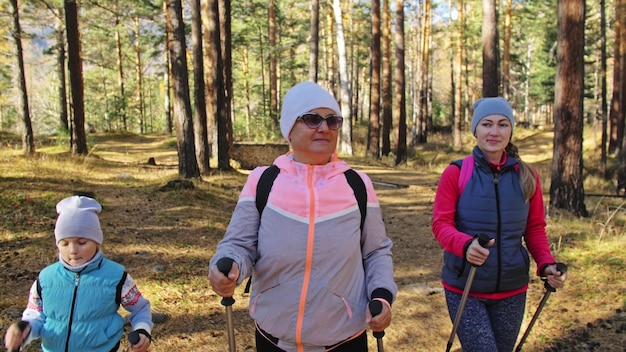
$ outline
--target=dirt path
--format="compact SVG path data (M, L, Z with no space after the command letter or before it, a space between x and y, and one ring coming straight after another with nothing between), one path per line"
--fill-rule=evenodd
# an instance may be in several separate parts
M240 189L245 179L245 173L214 173L192 190L161 191L161 185L176 177L176 149L159 136L116 137L99 139L93 151L95 158L78 165L58 159L62 171L50 172L55 177L41 177L42 166L35 160L20 176L4 179L5 193L28 194L40 189L53 193L32 197L49 201L43 209L27 215L34 222L28 229L28 239L5 240L2 254L0 278L6 282L0 289L3 325L19 316L27 292L38 269L57 259L48 239L53 220L49 208L52 201L78 187L93 190L104 205L101 221L106 231L106 253L113 259L122 262L140 283L142 290L153 302L155 311L166 315L168 320L155 326L152 352L179 351L222 352L227 350L226 321L220 299L210 290L206 277L206 266L228 223ZM439 175L451 156L440 151L436 156L438 166L407 166L392 168L356 157L345 159L355 168L368 174L373 181L382 207L388 234L394 242L395 278L400 290L393 309L394 319L384 338L386 352L444 351L452 327L440 284L442 251L431 232L432 207ZM616 304L601 302L566 301L560 292L551 299L544 311L545 318L540 320L525 345L524 351L545 351L544 346L567 335L574 336L564 341L556 351L625 351L607 346L625 346L626 315L619 311L613 315L624 320L591 320L586 318L588 312L609 311ZM248 299L241 286L236 293L234 311L238 351L254 351L254 328L248 314ZM528 137L517 141L523 159L536 166L549 167L551 161L540 156L551 149L552 135L550 131L537 131ZM528 294L526 324L544 292L541 282L533 278ZM156 157L157 166L146 166L149 157ZM604 300L617 301L618 292L612 293ZM560 326L559 319L566 316L570 326ZM376 344L370 333L370 351L376 351ZM455 339L453 351L460 351L459 343ZM35 347L28 347L27 352L37 351Z
M394 318L391 326L387 329L384 342L387 351L401 352L432 351L444 351L448 341L452 325L449 318L440 282L440 273L442 262L442 251L432 234L431 227L432 207L437 183L442 169L427 166L391 168L382 166L372 166L371 162L356 158L344 158L354 168L366 172L373 181L383 210L387 232L394 242L394 256L395 276L399 291L394 307ZM198 348L197 334L190 333L183 335L185 340L190 339L189 344L193 351L224 351L226 347L225 323L221 306L210 304L209 309L209 335L206 349ZM247 313L247 297L238 291L234 314L239 348L245 351L253 351L253 325ZM529 137L516 142L524 159L532 163L549 163L549 160L540 160L537 156L543 155L546 148L551 148L552 136L550 132L539 131ZM543 293L543 287L538 283L534 283L529 291L529 309L535 309L534 305ZM526 351L539 350L540 341L531 336L524 347ZM166 323L162 330L170 336L171 323ZM370 351L376 351L375 339L370 338ZM548 338L556 332L541 331L543 338ZM455 338L453 351L460 352L460 345ZM175 341L164 345L162 340L160 349L176 345ZM208 248L214 248L214 243L210 243ZM442 155L439 159L450 156Z

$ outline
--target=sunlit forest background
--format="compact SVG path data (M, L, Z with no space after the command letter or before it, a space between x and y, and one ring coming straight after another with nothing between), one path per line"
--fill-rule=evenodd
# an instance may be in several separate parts
M89 130L144 133L172 133L167 118L167 59L164 10L161 1L137 0L79 1L79 21L82 49L86 126ZM234 140L265 141L276 139L279 135L271 105L269 63L274 58L277 63L277 96L281 97L289 87L309 76L309 57L311 1L271 1L244 0L231 2L232 78L232 116ZM481 96L482 24L482 0L461 1L433 1L429 10L425 1L404 1L407 110L409 130L415 122L424 67L428 68L427 97L433 126L450 126L454 84L462 86L463 119L467 121L472 102ZM499 1L499 25L501 55L507 65L506 85L503 94L509 97L519 113L518 120L532 126L550 124L554 94L555 58L557 27L555 1ZM60 98L60 80L69 78L59 73L63 64L64 30L63 3L56 0L19 0L26 80L33 127L36 134L62 133ZM371 35L371 1L341 1L346 52L351 86L352 117L355 121L368 120ZM3 34L0 38L0 130L21 133L21 116L11 10L8 0L2 0L0 22ZM587 6L585 40L585 120L591 125L598 120L600 103L600 9L595 2ZM320 1L318 80L338 92L339 88L335 21L330 1ZM609 88L611 77L614 16L613 5L610 0L606 5ZM184 16L188 35L187 55L191 76L191 15L189 1L183 1ZM268 39L268 3L275 7L275 44ZM388 4L388 24L382 23L383 32L395 30L395 3ZM429 66L421 62L425 49L429 52ZM463 18L459 17L459 6L463 7ZM205 38L205 48L212 41ZM463 62L457 63L461 51Z

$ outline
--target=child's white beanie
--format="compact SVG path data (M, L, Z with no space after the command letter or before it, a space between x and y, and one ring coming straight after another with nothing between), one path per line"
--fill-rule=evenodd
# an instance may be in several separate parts
M297 84L290 89L285 95L283 99L282 106L280 124L281 132L284 138L289 142L289 134L295 123L297 118L303 114L317 108L328 108L332 110L337 114L340 114L341 110L335 98L325 89L320 86L316 83L311 81L305 81Z
M98 214L102 209L101 205L93 198L82 196L72 196L62 200L57 204L56 209L58 216L55 228L55 238L57 244L61 239L74 237L79 238L84 238L92 240L99 244L103 243L103 234L100 225Z
M513 132L515 122L512 108L509 102L505 99L501 97L488 97L486 98L482 98L476 101L473 106L474 111L471 128L472 134L474 135L478 124L485 116L497 114L505 116L510 120L511 126L511 135Z

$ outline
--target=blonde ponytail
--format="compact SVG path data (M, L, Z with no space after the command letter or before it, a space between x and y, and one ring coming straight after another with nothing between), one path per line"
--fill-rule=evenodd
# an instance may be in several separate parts
M518 149L512 142L510 142L505 149L505 151L508 155L517 159L519 164L519 171L520 185L526 201L528 202L531 197L533 196L536 191L536 174L534 169L529 165L521 160L519 156Z

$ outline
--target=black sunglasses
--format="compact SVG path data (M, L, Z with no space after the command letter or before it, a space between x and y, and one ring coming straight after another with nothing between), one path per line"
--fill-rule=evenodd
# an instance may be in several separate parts
M323 121L326 121L329 129L333 130L337 130L341 128L343 121L343 117L338 115L330 114L325 117L313 112L309 112L297 117L296 121L297 120L302 120L306 126L312 129L315 129L320 127Z

